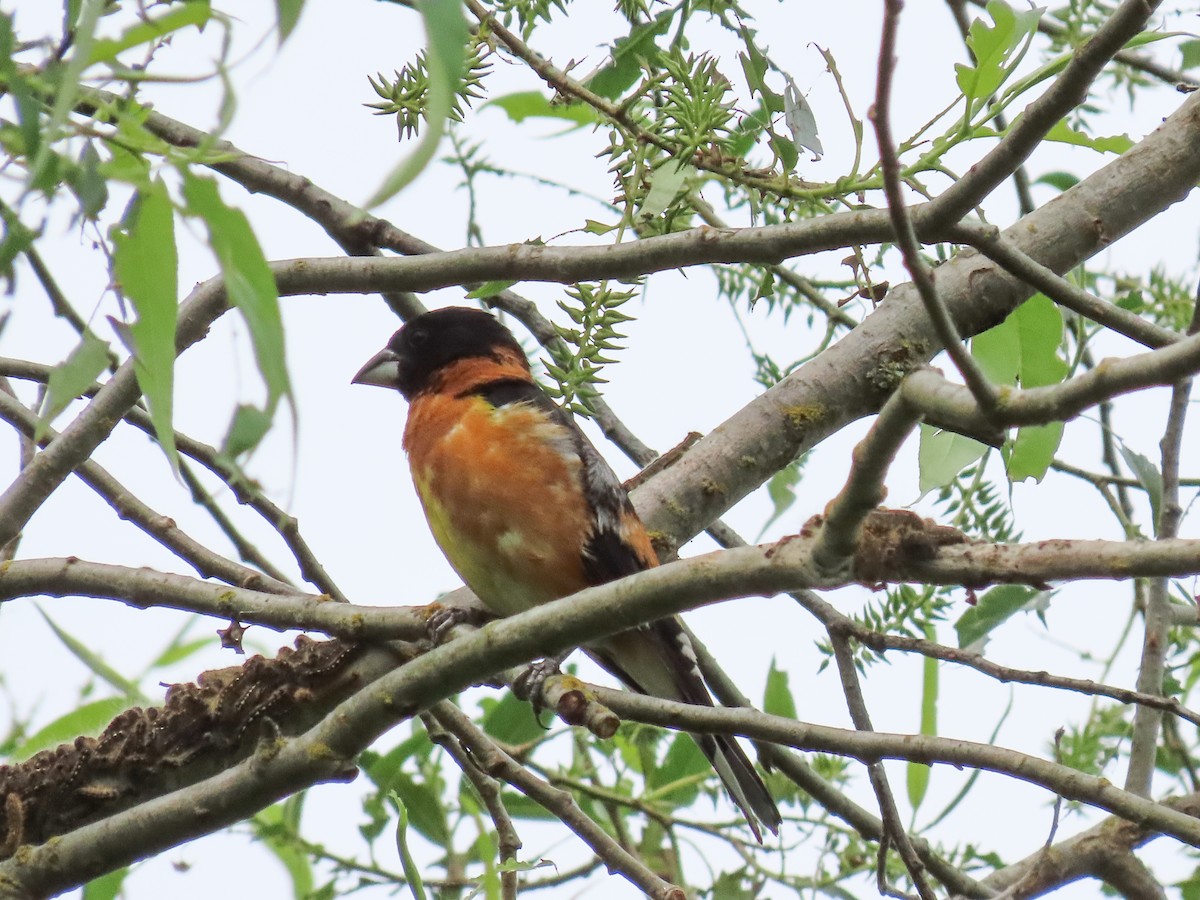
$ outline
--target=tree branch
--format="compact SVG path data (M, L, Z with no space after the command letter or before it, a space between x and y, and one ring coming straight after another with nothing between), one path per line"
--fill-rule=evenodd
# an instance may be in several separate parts
M345 639L418 640L427 636L430 607L365 606L334 602L321 595L298 593L270 593L199 580L188 576L81 560L73 558L15 560L0 570L0 602L28 596L79 596L118 600L136 608L170 608L283 630L316 630Z

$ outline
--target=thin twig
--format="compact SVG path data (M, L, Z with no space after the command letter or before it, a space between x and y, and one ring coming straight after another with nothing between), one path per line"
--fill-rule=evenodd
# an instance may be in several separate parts
M1099 433L1102 461L1114 477L1123 475L1117 443L1117 434L1113 425L1113 400L1105 398L1098 406L1100 424ZM1129 488L1117 482L1116 486L1117 499L1124 514L1123 523L1127 529L1125 534L1132 539L1138 535L1134 525L1135 511ZM1081 361L1089 370L1094 371L1097 366L1089 346L1085 348Z
M33 515L66 478L88 458L141 396L133 360L126 360L90 403L62 432L59 437L33 459L31 463L8 487L0 497L0 546L5 543L21 530ZM176 333L176 348L179 352L204 337L211 322L225 310L225 288L223 279L216 278L199 285L180 309Z
M290 583L286 575L271 562L255 545L245 538L204 487L186 461L180 459L180 475L197 505L206 510L217 525L235 547L243 561L256 566L267 575L281 582ZM55 315L65 319L81 338L94 334L86 322L75 310L35 248L25 248L24 254L47 295ZM157 433L140 402L130 413L142 413L142 419L151 427L143 429L156 441ZM107 346L108 371L115 373L120 364L120 358ZM338 599L345 600L327 577L323 589ZM50 367L44 367L43 374L33 377L45 384L49 377ZM100 386L96 386L95 390L88 392L88 396L93 396ZM284 517L271 519L272 524ZM244 483L248 479L238 478ZM177 442L181 436L176 433Z
M46 294L55 315L66 320L73 330L82 337L93 333L87 323L72 306L35 247L31 245L23 251L30 266ZM110 371L115 371L119 363L119 358L110 348L106 350Z
M1160 442L1162 490L1155 530L1156 540L1168 540L1177 536L1181 519L1179 475L1184 430L1193 381L1189 378L1174 384L1165 430ZM1168 632L1171 625L1169 583L1168 578L1155 578L1148 583L1143 646L1137 681L1138 691L1154 694L1162 693L1168 647ZM1134 716L1125 789L1150 797L1157 757L1162 711L1139 705ZM1188 329L1188 335L1194 335L1200 327L1200 291L1198 291L1192 321Z
M922 638L878 632L851 619L811 591L795 591L788 594L828 630L837 629L846 633L865 646L878 653L893 650L908 653L916 653L929 658L965 666L1004 683L1016 683L1076 692L1084 695L1109 697L1122 703L1143 705L1170 713L1179 718L1200 726L1200 713L1187 708L1177 698L1135 691L1090 680L1057 675L1044 671L1023 670L1002 665L986 658L980 653L947 646Z
M271 501L254 481L248 478L213 446L176 431L174 437L178 451L207 469L229 489L239 504L248 506L260 515L280 536L292 554L303 578L339 602L348 601L329 575L299 531L299 522ZM246 561L258 566L267 574L281 582L290 583L284 574L270 563L262 553L241 534L207 492L190 467L181 465L181 473L196 502L205 507ZM53 367L24 360L0 357L0 374L45 384ZM147 411L135 404L125 415L125 420L156 441L156 429ZM103 386L95 384L80 395L93 398Z
M598 698L625 718L700 733L736 734L754 740L774 742L809 752L831 752L868 763L889 759L967 767L1018 775L1022 780L1042 786L1052 793L1062 793L1068 800L1082 800L1140 825L1151 827L1189 843L1200 842L1200 824L1194 816L1176 810L1171 804L1159 803L1121 790L1102 777L1087 775L1069 767L992 744L935 736L858 731L808 723L752 710L703 707L597 687Z
M1051 463L1052 469L1094 484L1119 486L1137 490L1145 491L1146 487L1136 479L1128 476L1105 474L1084 469L1062 460L1055 458ZM1181 478L1179 480L1180 487L1200 487L1200 478Z
M122 519L129 521L191 566L204 577L214 577L238 586L277 593L289 593L294 590L291 586L257 570L242 566L206 547L185 533L170 517L157 513L126 488L105 469L93 460L85 459L75 468L75 474L102 497ZM4 393L0 393L0 418L28 437L34 436L39 419L21 404ZM48 427L40 443L44 447L51 445L60 435Z
M17 434L18 444L18 472L23 471L30 463L38 448L30 436L18 430ZM20 542L21 535L19 533L0 546L0 563L8 563L14 559ZM19 399L8 378L0 375L0 391L11 399L14 404L21 405Z
M255 572L264 590L255 590L173 573L101 563L72 557L15 560L0 572L0 603L23 597L48 596L76 596L118 601L134 607L175 609L227 620L237 618L245 624L255 624L279 630L312 630L352 640L419 640L428 636L429 607L417 606L370 606L331 602L327 596L303 593L290 589L273 590L274 583Z
M896 236L896 242L942 347L949 355L974 396L984 416L990 419L997 403L997 391L964 345L949 310L939 294L932 273L921 258L919 242L905 202L901 178L901 168L890 126L890 107L893 77L896 65L895 46L903 0L886 0L878 62L876 99L868 114L876 132L888 209Z
M558 789L536 777L496 745L460 710L452 704L443 702L436 705L432 711L441 726L457 738L475 761L489 776L505 782L543 807L572 831L612 870L620 874L651 897L661 900L684 900L685 894L680 888L662 879L641 861L625 850L584 813L568 792Z
M681 148L668 138L641 125L630 112L629 102L617 103L595 93L544 58L508 29L478 0L466 0L467 9L512 53L558 94L582 102L594 109L640 143L652 145L677 158ZM811 189L793 187L795 181L786 175L760 175L740 165L709 160L701 153L679 161L716 174L750 189L762 191L782 197L789 197L812 193ZM838 190L836 185L824 186L830 194Z
M511 866L516 863L522 844L513 821L504 804L497 780L482 770L466 747L442 723L442 718L449 703L443 701L421 716L432 741L442 747L453 760L475 790L496 828L498 857L502 865L509 864L500 874L502 900L516 900L518 885L518 871Z
M780 265L771 265L766 267L773 275L793 288L810 303L824 314L830 322L848 328L854 328L859 322L839 306L822 295L809 280L788 267ZM689 197L692 206L704 221L712 227L726 229L730 227L715 210L697 191Z
M886 847L888 842L894 843L922 900L935 900L936 896L926 880L924 866L909 840L903 824L882 763L875 761L867 765L868 774L878 802L887 840L880 840L880 858L877 874L881 890L892 896L904 897L899 891L884 888L886 880ZM855 727L861 732L874 731L862 691L848 636L834 628L828 631L846 703Z
M1100 299L1034 260L1001 235L997 229L987 226L964 222L948 230L952 239L972 246L1013 274L1060 305L1150 348L1162 347L1178 341L1181 336L1117 305Z

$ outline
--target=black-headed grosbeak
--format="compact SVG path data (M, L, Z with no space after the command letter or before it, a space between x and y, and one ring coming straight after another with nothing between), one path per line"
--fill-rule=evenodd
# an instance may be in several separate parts
M478 309L450 307L426 313L407 323L352 381L397 389L410 403L403 440L415 486L436 541L458 574L491 612L503 617L660 564L647 534L617 476L570 417L534 381L527 358L513 335L496 318ZM635 692L701 705L713 704L697 666L692 646L678 619L672 617L601 640L583 650ZM760 841L759 823L776 833L781 820L776 805L749 759L732 736L693 735Z

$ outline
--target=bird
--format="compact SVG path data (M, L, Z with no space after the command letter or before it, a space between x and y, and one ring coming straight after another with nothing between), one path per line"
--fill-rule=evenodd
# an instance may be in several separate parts
M403 440L415 488L435 540L453 568L489 611L502 618L659 565L657 553L620 480L568 413L558 406L535 380L527 356L514 335L494 316L479 308L444 307L412 317L353 378L353 383L395 389L409 402ZM668 617L580 648L629 689L639 693L704 706L715 705L700 673L691 640L678 617ZM777 834L782 819L774 800L743 749L731 735L692 735L761 844L761 825Z

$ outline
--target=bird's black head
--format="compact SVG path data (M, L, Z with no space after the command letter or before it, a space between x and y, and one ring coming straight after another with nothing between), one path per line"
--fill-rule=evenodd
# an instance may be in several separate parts
M524 366L528 365L523 351L511 332L493 316L479 309L459 307L447 307L423 314L409 321L393 335L384 349L370 360L355 376L352 383L395 388L409 399L426 387L434 374L451 363L474 357L512 359L514 355Z

